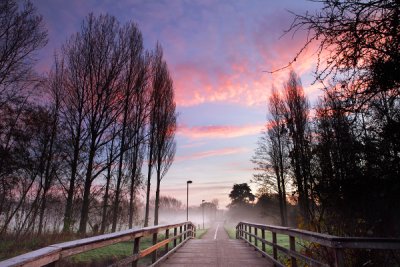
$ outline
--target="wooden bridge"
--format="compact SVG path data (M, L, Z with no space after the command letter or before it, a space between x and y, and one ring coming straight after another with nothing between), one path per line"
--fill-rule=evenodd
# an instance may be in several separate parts
M131 242L133 254L107 266L143 266L140 260L146 257L151 257L145 265L170 267L181 266L227 266L231 267L242 266L288 266L279 261L278 252L287 257L286 264L292 267L302 264L310 266L345 266L344 255L344 249L393 250L400 251L400 239L340 237L322 234L291 228L240 222L236 227L236 239L229 239L222 222L214 224L201 239L195 239L196 227L191 222L142 228L137 230L129 230L82 239L53 245L0 262L0 267L7 266L68 266L67 258L73 255L122 242ZM305 249L313 246L324 247L327 252L325 258L315 257ZM141 239L152 238L154 245L145 248L141 247ZM289 241L288 248L279 243L279 237L285 236Z

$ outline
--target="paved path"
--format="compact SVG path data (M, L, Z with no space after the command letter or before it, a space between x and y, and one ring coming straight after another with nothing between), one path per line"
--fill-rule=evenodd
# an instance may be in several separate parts
M201 239L191 239L159 266L168 267L175 267L179 266L196 267L204 266L211 267L224 267L269 266L274 266L253 249L242 241L238 240L230 239L224 228L223 222L216 222Z

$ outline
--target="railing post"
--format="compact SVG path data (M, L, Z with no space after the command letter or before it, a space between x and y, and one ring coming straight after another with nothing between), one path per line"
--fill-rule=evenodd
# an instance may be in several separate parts
M247 224L245 224L245 239L247 240L248 239L247 228Z
M169 239L169 229L166 229L165 235L165 239ZM165 252L166 254L169 250L169 241L165 246Z
M174 239L173 243L174 249L176 247L177 243L177 238L176 240L177 232L177 227L174 227Z
M295 237L293 236L289 236L290 242L290 251L294 251L294 252L296 251L295 244ZM297 262L296 257L292 256L291 257L291 267L297 267Z
M339 248L335 248L334 250L335 256L335 267L341 267L345 266L344 263L345 263L344 261L344 257L343 250Z
M187 231L186 233L187 229L187 225L185 222L184 229L184 240L186 240L187 236Z
M236 239L238 239L239 233L240 225L239 223L236 227Z
M254 228L255 236L255 246L258 247L258 237L257 239L258 235L258 228L256 227Z
M180 243L182 243L182 232L183 234L182 228L182 224L180 227Z
M262 232L262 240L265 241L265 229L262 229L261 234ZM265 242L262 242L262 251L265 252L266 252ZM264 254L263 257L265 257Z
M195 238L195 226L191 224L190 226L191 232L191 237L194 238Z
M249 242L251 243L252 242L252 238L251 233L252 235L251 231L251 227L249 224Z
M137 255L139 254L140 244L140 237L136 237L134 240L133 253L133 255ZM131 266L133 267L137 267L138 259L137 259L133 261Z
M275 246L277 243L277 237L276 232L271 232L272 234L272 241L274 245L273 248L273 257L276 261L277 259L277 247Z
M157 250L155 250L152 254L152 263L155 263L157 260ZM153 236L153 245L157 244L157 234L159 233L154 233Z

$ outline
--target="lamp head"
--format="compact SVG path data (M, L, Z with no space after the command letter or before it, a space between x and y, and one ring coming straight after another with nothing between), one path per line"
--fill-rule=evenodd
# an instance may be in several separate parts
M191 184L192 182L193 181L189 180L188 179L187 184Z

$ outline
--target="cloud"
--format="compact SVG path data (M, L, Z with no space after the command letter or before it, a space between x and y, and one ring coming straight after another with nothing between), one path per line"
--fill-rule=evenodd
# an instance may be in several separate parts
M254 125L236 126L210 126L192 127L182 126L178 127L177 134L192 139L205 139L226 138L233 138L251 135L255 135L260 133L260 131L264 128L264 124L252 124Z
M253 44L260 47L256 53L263 59L260 63L259 59L255 61L243 56L237 55L230 61L225 61L225 66L221 67L218 64L211 61L209 63L193 61L175 64L172 64L172 73L176 90L176 99L178 106L192 106L205 103L220 102L227 102L247 106L264 105L270 94L271 89L274 85L279 89L287 79L289 71L292 69L300 76L306 75L311 76L315 67L316 60L313 54L313 50L316 46L312 46L294 62L290 68L271 74L264 72L266 70L274 70L286 65L296 54L304 42L298 40L297 42L293 42L291 46L283 47L279 47L280 44L264 46L263 44ZM309 84L304 84L306 93L310 92L307 88L313 85ZM274 56L270 53L263 50L269 50L273 51L278 55Z
M229 148L225 148L198 152L185 156L178 156L175 158L175 162L180 162L184 161L197 160L205 158L214 157L218 157L236 154L239 154L247 151L247 148L233 147Z

